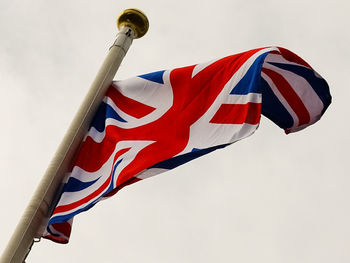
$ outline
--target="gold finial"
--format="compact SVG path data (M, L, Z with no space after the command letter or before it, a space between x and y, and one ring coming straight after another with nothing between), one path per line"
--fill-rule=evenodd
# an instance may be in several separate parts
M147 18L145 14L139 10L137 9L126 9L121 13L117 19L117 23L118 29L120 29L124 26L130 27L134 32L135 34L135 38L139 38L145 35L148 30L149 26L149 23Z

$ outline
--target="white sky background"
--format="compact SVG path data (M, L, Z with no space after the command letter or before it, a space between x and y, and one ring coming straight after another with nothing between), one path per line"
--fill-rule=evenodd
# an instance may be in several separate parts
M266 262L271 263L350 262L350 218L349 119L350 27L350 2L346 0L290 1L271 0L239 1L178 0L174 1L87 1L1 0L0 5L0 113L1 118L0 169L1 173L0 196L1 203L0 252L4 249L39 181L43 174L116 35L115 19L124 8L135 7L145 11L150 21L150 30L144 38L134 41L116 77L121 79L149 72L194 64L262 46L277 45L290 49L310 63L330 84L333 102L321 121L299 133L288 135L264 118L259 129L254 135L223 150L217 151L176 169L125 188L116 195L75 218L70 244L61 246L45 239L34 247L26 262L121 262L125 263L144 262L234 262L247 263Z

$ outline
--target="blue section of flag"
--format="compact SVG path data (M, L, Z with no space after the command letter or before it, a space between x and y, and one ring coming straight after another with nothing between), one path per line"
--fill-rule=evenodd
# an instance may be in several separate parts
M314 70L311 69L303 66L287 64L273 62L269 62L269 65L270 64L277 67L294 73L304 78L311 86L324 104L324 108L322 114L323 114L330 104L331 102L331 97L329 89L327 82L323 78L316 76Z
M105 127L105 120L109 118L115 119L121 122L126 122L112 107L104 102L102 102L98 109L94 118L91 124L91 127L94 127L97 131L102 132L104 131Z
M163 71L159 71L155 72L142 75L138 76L141 78L155 82L160 84L164 84L163 77L163 73L164 75L165 70L161 70Z
M65 185L63 189L63 192L75 192L83 190L96 182L99 178L96 178L98 179L92 181L86 182L81 181L73 177L70 177L68 181Z
M178 166L202 156L218 149L223 148L231 144L222 144L224 145L220 145L204 149L199 149L195 148L190 152L189 153L178 156L172 158L158 163L150 168L172 169L173 169Z
M88 210L94 206L99 200L100 199L98 199L93 202L87 205L87 206L75 211L75 212L65 215L52 217L47 224L50 225L57 223L61 223L66 222L76 215L80 213ZM59 236L59 235L52 233L52 230L51 232L49 227L48 226L47 230L50 234L55 236Z
M259 87L260 88L259 82L260 80L260 74L257 74L261 72L262 65L268 53L263 53L265 54L260 55L251 66L247 72L244 76L233 89L230 93L230 94L241 95L246 95L250 93L260 93Z
M262 78L261 79L261 84L262 102L262 106L261 113L265 116L271 120L280 127L284 129L286 129L292 127L294 123L294 121L292 117L280 101L275 95L267 82Z

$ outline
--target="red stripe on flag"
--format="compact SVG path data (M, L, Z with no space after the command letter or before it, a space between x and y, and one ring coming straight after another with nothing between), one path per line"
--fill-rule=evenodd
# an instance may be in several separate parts
M68 222L64 222L60 223L55 223L51 225L51 226L55 231L60 233L60 235L58 236L53 235L49 234L50 235L45 235L44 237L58 243L64 244L68 243L68 239L66 237L69 237L71 232L71 224ZM65 237L63 237L64 235Z
M67 244L69 240L67 238L59 236L48 235L44 235L46 236L42 236L45 238L53 241L57 243L63 244Z
M120 92L117 89L113 84L109 89L106 95L107 96L111 98L118 108L122 110L124 112L138 119L143 117L149 114L155 110L155 108L142 103L132 99L125 96Z
M299 120L299 124L293 124L298 126L302 125L307 124L310 122L310 116L308 111L304 104L298 95L293 88L282 75L270 69L264 68L263 67L262 71L271 78L277 88L290 106L296 114Z
M261 103L254 103L250 102L246 104L222 104L219 109L213 117L209 123L226 124L241 124L245 123L254 125L258 124L260 120L261 110Z
M64 222L60 223L56 223L52 224L52 226L55 230L56 231L57 231L68 237L70 235L71 231L71 224L68 222Z
M104 139L109 136L110 136L109 127L106 128L106 133L105 137L101 143L95 142L91 137L87 137L85 141L82 145L76 161L75 165L87 172L94 172L100 169L105 162L109 159L115 148L115 144L112 140Z
M278 47L279 50L281 55L287 60L292 62L297 63L304 66L309 68L312 69L312 67L305 61L300 57L294 53L284 48L280 47Z

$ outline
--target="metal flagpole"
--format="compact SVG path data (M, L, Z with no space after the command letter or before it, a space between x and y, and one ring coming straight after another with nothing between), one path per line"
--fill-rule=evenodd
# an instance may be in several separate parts
M87 130L95 112L112 80L116 73L133 40L141 37L147 32L149 24L146 16L140 11L136 9L127 9L120 14L117 20L118 29L120 30L115 41L103 63L84 100L63 139L33 196L0 259L0 263L22 263L25 259L30 250L35 238L40 238L44 228L50 215L50 211L66 173L70 171L75 154Z

